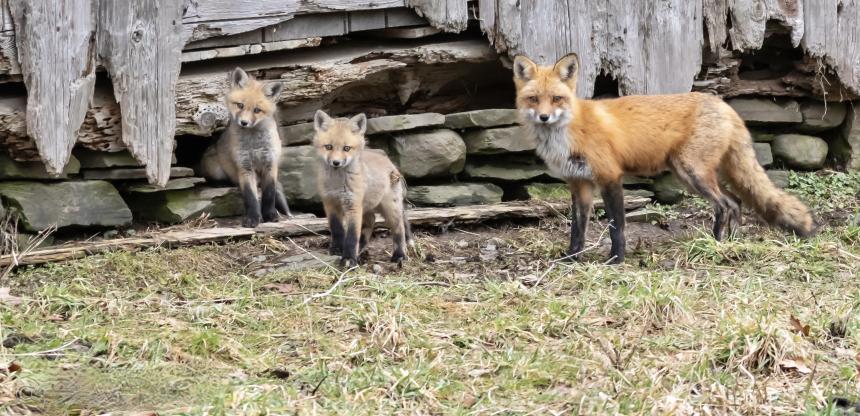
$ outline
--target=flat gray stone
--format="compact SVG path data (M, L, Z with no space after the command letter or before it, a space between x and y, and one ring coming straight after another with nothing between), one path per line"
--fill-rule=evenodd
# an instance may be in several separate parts
M459 184L424 186L412 186L408 187L407 198L410 202L420 206L451 206L485 204L491 204L501 202L503 191L500 187L487 183L459 183Z
M759 131L755 130L751 130L750 132L754 142L764 142L768 143L773 141L777 134L766 132Z
M655 197L655 193L653 191L645 189L624 189L624 195L626 196L646 198L652 199Z
M212 217L228 217L242 215L244 211L244 205L237 187L221 187L217 188L203 187L198 187L193 189L173 190L155 193L142 193L130 194L127 198L130 207L134 214L136 219L164 223L177 223L195 218L205 213Z
M545 165L537 164L520 164L512 162L502 161L494 162L478 161L466 163L465 172L468 177L476 179L486 179L506 181L519 181L532 180L549 174Z
M803 119L798 102L793 100L762 98L736 98L728 101L729 105L733 107L745 122L750 125L759 125L774 124L781 125L802 123Z
M848 111L846 104L841 102L806 101L801 104L800 108L803 118L803 122L798 127L799 131L807 133L815 133L833 129L842 125Z
M417 178L447 176L462 172L466 157L466 147L462 139L456 132L446 129L439 129L425 132L399 134L394 138L392 147L393 153L393 161L399 166L400 172L409 178Z
M196 177L187 177L183 178L170 179L164 187L153 184L135 184L127 186L123 189L124 192L135 193L151 193L187 189L193 188L197 184L206 182L204 178Z
M518 124L518 111L515 109L486 109L457 113L449 114L445 116L445 127L456 129L463 129L479 127L494 127Z
M76 157L72 155L62 174L55 176L48 173L43 163L38 161L26 162L18 162L11 159L5 151L0 151L0 180L11 179L64 179L71 175L79 173L80 167L80 163Z
M625 215L627 221L630 222L651 223L658 222L665 220L665 215L658 211L652 209L646 208L641 208L636 210L628 212Z
M838 134L836 140L833 141L833 153L840 161L844 162L847 169L854 171L860 171L860 106L855 106L848 110L845 122Z
M285 195L291 207L296 206L318 206L321 202L317 189L318 166L321 162L314 146L297 146L295 147L284 147L279 165L279 180L284 190Z
M81 171L82 178L89 180L122 180L147 179L145 168L112 168L110 169L85 169ZM185 167L172 167L170 170L170 178L192 177L194 173L193 169Z
M756 158L758 162L761 166L766 167L773 164L773 155L771 149L771 145L768 143L753 143L754 150L756 154Z
M789 183L789 172L785 170L767 170L766 173L771 181L779 188L786 188Z
M797 134L785 134L777 136L771 144L774 156L790 167L801 169L817 169L823 167L828 151L828 144L822 139L817 137Z
M683 199L684 195L688 188L682 183L672 174L665 174L656 178L655 179L653 189L655 198L658 202L666 204L673 204L678 202Z
M522 127L518 126L512 127L474 130L463 134L463 139L466 145L467 150L467 154L487 155L512 152L533 151L536 149L536 143L533 137L526 135Z
M279 133L283 146L291 146L307 144L311 143L315 134L313 123L304 123L300 124L279 127Z
M366 135L395 132L422 128L439 127L445 123L445 116L437 113L425 113L421 114L410 114L386 116L368 119Z
M111 227L130 225L132 218L131 212L115 188L107 181L68 181L51 183L31 182L0 182L0 194L7 203L7 209L20 214L22 227L28 232L37 232L55 225L59 228L72 227Z
M138 167L142 166L128 151L112 152L107 152L78 148L73 151L74 156L80 161L80 166L85 169L96 169L120 167ZM171 163L176 163L176 158L173 154Z

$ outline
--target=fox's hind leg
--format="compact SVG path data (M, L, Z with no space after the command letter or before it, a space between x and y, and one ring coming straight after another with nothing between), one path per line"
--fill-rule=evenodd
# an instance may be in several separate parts
M723 193L719 185L716 169L710 168L706 166L689 164L677 159L672 159L669 163L676 176L691 189L710 201L714 207L714 216L713 233L714 237L718 242L722 239L724 226L734 218L740 218L740 208L733 198Z
M245 214L242 224L244 227L255 228L261 221L262 217L257 192L257 179L255 173L246 171L240 173L239 180L239 187L244 202Z
M390 261L402 265L403 261L407 259L406 248L406 226L405 213L403 209L403 200L395 195L384 198L380 205L380 211L386 222L386 226L389 228L394 244L394 250Z
M277 203L279 187L276 175L275 177L276 171L273 169L264 173L261 179L262 195L261 208L262 220L265 222L274 222L278 220L278 211L276 207Z
M375 212L369 211L364 213L362 221L362 228L361 235L359 243L359 254L363 253L366 249L368 244L371 240L376 219Z
M280 182L276 182L276 208L279 213L287 217L287 218L291 218L292 216L288 203L283 190L282 186Z

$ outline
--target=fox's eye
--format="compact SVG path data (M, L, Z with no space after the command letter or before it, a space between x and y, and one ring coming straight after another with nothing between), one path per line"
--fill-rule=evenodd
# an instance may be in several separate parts
M235 104L240 110L243 109L244 109L244 104L239 102L236 102Z
M538 103L539 101L538 97L536 96L529 96L527 98L530 103Z
M329 151L333 149L333 146L331 144L328 144L324 145L325 150L329 150Z
M344 151L349 152L351 150L351 146L344 146L343 149Z
M552 102L554 103L558 103L562 101L563 97L559 96L553 96L552 98Z
M254 108L253 112L256 114L258 114L262 111L261 109L257 107L258 108Z

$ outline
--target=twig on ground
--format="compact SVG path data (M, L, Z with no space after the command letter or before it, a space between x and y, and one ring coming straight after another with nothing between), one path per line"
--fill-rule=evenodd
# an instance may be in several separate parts
M305 300L302 304L302 306L306 305L312 301L317 299L331 295L340 285L347 281L356 279L357 276L347 279L344 278L349 272L358 268L357 264L356 266L351 267L343 272L341 274L335 284L328 289L324 292L315 294L305 299Z

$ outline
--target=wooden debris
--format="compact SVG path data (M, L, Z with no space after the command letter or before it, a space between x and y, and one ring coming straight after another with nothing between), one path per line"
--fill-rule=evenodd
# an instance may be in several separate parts
M92 242L76 243L72 245L34 251L25 257L17 259L17 265L31 265L70 260L112 251L139 251L147 248L158 247L172 248L249 238L256 235L287 236L291 237L325 233L329 230L326 218L297 218L276 223L263 223L256 229L224 227L201 229L164 231L154 232L147 236L124 238ZM446 227L454 223L464 224L512 218L523 219L533 219L556 215L566 215L569 209L569 203L527 202L509 202L492 205L464 206L449 208L415 208L407 211L411 223L415 226L427 227L440 226ZM625 199L625 208L629 210L643 207L650 199L634 197ZM0 267L7 267L16 261L9 255L0 256ZM595 200L595 208L603 208L602 200ZM381 218L377 218L377 225L383 224Z

